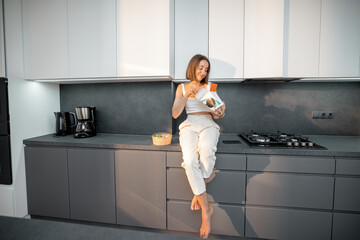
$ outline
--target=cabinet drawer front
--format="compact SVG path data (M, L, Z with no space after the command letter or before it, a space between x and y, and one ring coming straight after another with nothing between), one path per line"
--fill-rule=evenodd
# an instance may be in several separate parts
M68 149L69 179L71 219L109 223L116 224L115 202L114 150L92 149Z
M333 195L333 187L334 181L332 177L318 176L310 176L290 174L272 173L247 173L247 203L250 204L271 205L276 206L302 207L326 209L332 209Z
M243 204L245 201L245 173L241 172L220 171L215 171L215 176L213 180L207 184L208 201L213 202L232 203L236 203ZM176 168L171 168L167 170L167 199L188 200L192 201L193 195L184 170Z
M248 170L261 171L287 172L312 173L322 173L333 174L335 166L335 160L330 157L322 157L296 156L269 155L268 155L248 155L248 160L247 164Z
M356 240L360 239L360 214L352 214L338 213L334 213L333 228L333 235L332 239L335 240Z
M342 158L336 158L336 174L341 174L356 175L360 175L360 159Z
M216 234L238 236L244 236L244 209L242 206L238 206L222 204L212 204L214 210L213 212L211 226L211 234ZM167 205L168 215L168 230L184 231L189 232L199 232L201 225L201 211L194 211L190 210L190 202L168 201Z
M246 168L246 155L240 154L216 154L216 162L214 167L215 169L228 170L245 170ZM181 167L182 159L182 153L180 152L167 152L167 166L170 167Z
M251 237L271 239L298 240L308 240L312 239L316 240L321 239L331 239L331 228L332 214L329 212L321 212L297 210L285 209L279 209L256 207L246 207L246 215L245 232L246 237Z
M335 191L334 210L339 210L360 211L360 178L354 178L336 177L335 182Z
M167 152L167 167L181 167L182 159L182 153L180 152Z

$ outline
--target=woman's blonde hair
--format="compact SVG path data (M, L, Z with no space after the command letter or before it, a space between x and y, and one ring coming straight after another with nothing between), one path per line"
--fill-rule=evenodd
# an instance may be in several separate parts
M196 70L198 67L201 61L203 60L207 61L209 65L208 67L207 74L204 79L201 80L201 83L206 84L208 83L208 81L210 70L210 62L206 56L199 54L194 55L189 62L187 69L186 76L187 79L191 81L194 80L196 80Z

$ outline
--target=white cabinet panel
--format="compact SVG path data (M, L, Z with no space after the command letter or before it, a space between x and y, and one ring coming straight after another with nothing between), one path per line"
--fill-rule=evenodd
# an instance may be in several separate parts
M360 0L322 0L321 23L320 54L320 62L319 77L356 77L360 76L360 26Z
M25 66L25 79L32 79L57 78L64 78L68 77L68 53L67 14L67 0L54 0L50 1L46 0L27 0L22 2L23 18L24 56Z
M285 59L284 70L284 75L291 77L318 77L320 38L320 22L321 0L288 0L288 4L285 10L288 23L285 28L285 38L288 42L284 42Z
M175 0L175 79L186 79L186 71L189 60L196 54L202 54L208 57L208 0Z
M269 77L281 77L283 74L283 41L284 19L284 0L245 0L245 16L244 49L244 78Z
M244 0L209 0L209 55L211 66L210 78L243 78L243 59L244 17Z
M116 0L68 0L68 15L69 49L69 77L75 78L86 77L112 77L116 76Z
M172 75L173 67L172 54L173 50L173 14L174 0L151 0L147 1L141 0L118 0L117 12L118 14L117 27L118 31L117 40L117 74L122 77L127 76L167 76Z

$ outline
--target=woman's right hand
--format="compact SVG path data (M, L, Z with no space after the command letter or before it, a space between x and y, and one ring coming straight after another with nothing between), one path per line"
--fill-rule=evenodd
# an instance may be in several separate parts
M202 87L203 86L197 86L193 84L190 83L186 85L186 96L189 97L195 97L195 96L199 91Z

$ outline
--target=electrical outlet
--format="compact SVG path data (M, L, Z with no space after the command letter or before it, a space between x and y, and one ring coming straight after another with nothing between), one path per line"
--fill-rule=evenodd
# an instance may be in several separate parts
M335 113L334 111L327 111L325 112L326 118L327 119L334 119Z
M334 119L335 113L334 111L312 111L312 119Z

